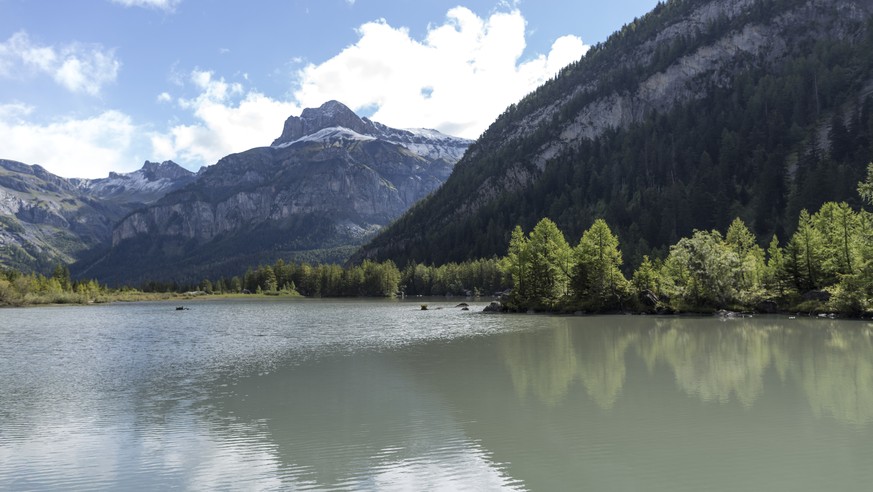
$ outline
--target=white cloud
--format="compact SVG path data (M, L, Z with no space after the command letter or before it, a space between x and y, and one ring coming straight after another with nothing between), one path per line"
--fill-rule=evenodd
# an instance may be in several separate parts
M266 145L281 134L285 119L292 114L299 114L300 108L289 102L276 101L256 91L247 91L240 83L230 83L221 78L216 78L212 72L196 70L191 74L190 80L201 92L195 99L179 99L179 107L191 111L196 120L193 124L174 125L167 133L155 133L150 136L154 159L175 159L190 165L209 165L228 154Z
M8 103L10 104L0 105L0 121L13 120L19 121L23 118L33 113L34 109L32 106L22 103Z
M167 92L161 92L156 98L157 102L162 103L166 103L172 101L172 96Z
M112 0L112 2L128 7L138 7L155 9L170 12L174 11L176 7L182 0Z
M48 74L60 85L71 92L98 95L104 86L116 80L121 64L115 57L112 50L106 50L98 45L89 45L74 43L61 46L42 46L31 41L27 33L19 32L12 35L6 42L0 43L0 76L15 78L34 73Z
M407 29L392 27L383 20L367 23L359 28L359 40L332 58L318 65L310 64L298 71L299 86L293 95L301 107L313 107L334 98L356 109L377 107L372 119L396 127L432 127L453 135L475 138L510 104L517 101L553 76L565 65L582 57L588 48L577 36L564 36L555 41L549 53L527 60L520 60L525 48L525 20L518 10L494 13L484 20L465 7L457 7L449 10L445 24L430 27L424 40L412 39Z
M382 21L370 22L360 27L358 41L321 65L309 64L297 71L298 84L291 101L277 100L237 82L230 82L210 71L196 70L181 78L174 68L175 82L197 89L196 97L177 99L178 107L191 113L194 121L174 124L167 131L150 133L153 160L174 159L191 167L212 164L225 155L268 144L281 133L284 121L289 115L299 115L302 107L317 107L327 100L336 99L359 111L376 109L371 119L396 127L431 127L453 135L476 138L509 106L556 74L561 68L581 57L588 48L577 36L564 36L554 42L549 52L527 60L520 60L525 48L525 20L518 10L494 13L485 20L462 6L449 11L444 24L430 27L424 40L414 40L406 28L395 28ZM166 93L158 96L159 101L169 102L170 96Z
M45 124L38 124L24 119L33 115L35 108L17 103L0 105L0 135L4 135L3 154L5 158L18 160L28 164L39 164L54 174L66 177L106 177L110 171L118 171L120 166L138 164L138 162L127 162L133 152L131 148L137 131L129 116L114 110L105 111L95 116L81 119L65 118Z

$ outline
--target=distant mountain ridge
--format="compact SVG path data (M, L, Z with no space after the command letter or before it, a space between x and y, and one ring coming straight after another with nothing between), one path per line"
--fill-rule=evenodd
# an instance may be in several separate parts
M58 262L71 263L87 250L109 241L115 223L131 211L195 180L195 174L170 161L159 164L147 161L141 169L130 173L110 173L109 177L98 179L67 179L54 175L38 165L30 165L8 160L0 160L0 265L10 266L24 270L45 270Z
M278 148L289 145L303 138L312 138L323 130L340 128L351 131L359 135L398 144L423 157L431 159L444 159L450 162L458 161L472 142L468 140L446 135L435 130L423 129L395 129L363 117L359 117L346 106L337 101L328 101L318 108L305 108L299 117L292 116L287 119L284 125L282 135L273 141L272 146Z
M600 216L616 229L632 262L645 254L656 254L694 229L724 228L738 215L765 241L775 234L784 239L801 208L816 209L824 200L858 200L854 188L873 156L873 56L873 0L671 0L629 24L517 104L511 105L467 151L444 186L387 228L355 256L356 261L366 258L440 263L505 254L511 229L518 224L529 230L544 216L554 219L572 242Z
M236 274L247 267L280 258L343 261L363 242L426 195L437 189L450 174L453 166L471 142L429 130L397 130L360 117L338 101L329 101L320 107L305 109L299 117L289 117L280 136L268 147L257 148L224 157L218 163L201 171L193 182L124 217L112 231L111 249L93 252L73 270L77 273L113 283L139 282L169 279L191 281L221 274Z
M119 203L136 203L149 204L156 201L168 193L195 181L198 174L189 171L172 161L165 161L161 163L146 161L141 169L128 173L120 173L110 172L108 178L92 179L74 179L70 180L84 190L99 198Z

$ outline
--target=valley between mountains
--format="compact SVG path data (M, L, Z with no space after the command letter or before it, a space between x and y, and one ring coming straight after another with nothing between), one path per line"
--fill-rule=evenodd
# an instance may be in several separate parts
M526 97L508 107L475 142L427 130L397 130L358 115L337 100L289 117L270 144L227 156L194 174L171 161L145 164L139 171L93 180L59 178L38 166L0 160L0 264L20 270L46 272L59 262L72 264L73 276L114 284L140 285L150 280L184 282L235 275L280 259L291 262L336 263L392 260L400 269L413 263L434 265L505 256L515 225L527 231L547 217L572 240L603 218L620 239L627 274L649 258L666 258L673 244L697 230L724 230L739 217L762 246L792 237L804 209L812 214L827 202L842 202L857 210L864 205L857 191L873 152L873 0L672 0L631 22Z

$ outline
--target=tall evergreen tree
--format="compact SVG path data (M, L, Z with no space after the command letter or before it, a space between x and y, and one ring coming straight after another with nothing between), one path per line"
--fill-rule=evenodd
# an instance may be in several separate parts
M869 163L867 169L867 173L865 181L858 183L858 192L864 201L869 205L873 205L873 163ZM870 129L873 131L873 128Z
M516 305L525 306L530 303L529 284L530 263L528 249L528 241L521 227L517 225L512 232L507 256L501 262L501 267L505 273L511 276L513 284L513 288L511 299Z
M824 254L823 240L820 233L815 227L811 217L806 209L802 209L798 222L798 227L785 249L785 267L790 274L797 289L802 292L817 289L822 286L822 265Z
M623 261L618 239L611 231L605 220L597 219L593 224L582 236L574 252L576 265L573 272L572 283L577 296L581 296L593 304L594 308L599 310L619 307L622 299L627 289L627 282L620 270Z
M741 294L742 302L751 303L754 298L762 294L762 287L765 270L765 257L763 249L758 245L754 236L741 219L736 218L729 227L725 239L726 244L736 256L739 263L739 269L735 272L738 290Z
M831 283L841 275L852 275L857 267L858 230L860 223L858 215L844 202L838 203L827 201L813 217L814 226L821 234L823 240L824 258L822 266L823 272L827 277L826 282Z
M789 286L789 280L786 274L784 255L782 249L779 245L778 237L774 235L768 248L768 256L765 273L764 283L766 288L775 295L784 296Z
M528 250L530 267L529 276L529 291L532 298L537 307L553 307L559 299L568 293L569 277L567 273L571 250L563 234L554 222L545 217L534 227L529 236Z

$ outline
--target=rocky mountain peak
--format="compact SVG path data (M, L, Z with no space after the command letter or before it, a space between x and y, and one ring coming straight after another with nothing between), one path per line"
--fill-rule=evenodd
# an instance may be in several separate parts
M453 164L461 158L473 141L443 134L436 130L428 129L396 129L357 115L349 108L340 102L331 100L316 108L305 108L299 117L291 116L286 120L282 135L272 143L272 147L285 147L300 141L324 141L340 139L353 140L365 140L376 139L400 145L414 153L428 159L441 159Z
M338 101L332 100L325 103L318 108L305 108L299 117L291 116L285 122L282 135L273 142L272 146L293 142L327 128L336 127L343 127L361 134L370 134L371 127L348 107Z
M152 203L171 191L181 188L197 179L197 175L170 160L159 163L146 160L140 169L127 173L110 172L107 178L93 179L73 179L72 182L95 197L120 204L143 203Z
M162 163L146 161L141 169L144 175L149 181L153 181L161 179L169 179L173 180L188 177L195 173L185 169L171 160L160 162Z

